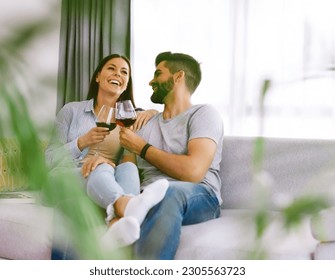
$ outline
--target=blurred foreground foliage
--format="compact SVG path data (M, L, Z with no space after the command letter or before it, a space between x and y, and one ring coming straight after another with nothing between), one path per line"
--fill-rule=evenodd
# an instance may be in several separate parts
M81 181L77 176L66 152L59 156L63 164L50 171L46 163L44 155L44 147L41 143L40 131L32 119L27 104L27 98L35 96L27 82L33 83L38 81L31 81L31 77L26 75L31 62L25 61L24 53L35 40L57 27L52 13L54 7L50 6L50 15L16 26L8 34L0 39L0 149L4 149L11 141L15 141L20 149L15 158L11 160L13 166L20 170L19 174L23 179L29 190L42 193L41 204L54 207L55 211L66 222L68 239L72 241L76 257L80 259L117 259L130 258L130 253L126 250L118 252L109 252L100 246L99 239L100 233L97 229L105 228L102 211L91 201L87 197L81 185ZM54 223L55 229L59 226L55 221Z
M249 259L253 259L257 260L262 259L267 259L267 253L265 248L263 248L262 241L265 233L272 221L270 214L267 208L269 201L272 184L268 177L272 175L267 173L263 167L263 163L265 151L265 140L263 136L263 125L265 116L264 105L269 90L271 86L271 80L267 79L263 81L263 84L261 90L259 102L259 137L256 137L254 144L253 157L253 186L256 194L256 203L257 207L254 217L254 221L256 236L254 247L250 254L246 257ZM326 196L311 194L307 194L297 197L285 205L279 207L283 225L287 232L296 228L302 223L304 219L309 218L318 219L318 215L320 211L329 207L330 205Z

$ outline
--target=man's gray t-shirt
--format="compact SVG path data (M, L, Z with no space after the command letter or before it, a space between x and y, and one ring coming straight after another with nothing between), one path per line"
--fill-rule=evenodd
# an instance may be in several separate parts
M188 143L191 139L200 138L208 138L214 141L217 145L216 152L212 163L202 182L200 182L210 187L215 193L220 203L222 202L220 193L221 183L219 175L219 170L221 158L223 137L223 124L221 116L213 106L209 105L194 105L191 108L171 119L164 120L162 113L157 114L137 133L142 137L150 144L157 148L173 154L187 154ZM165 178L172 182L177 180L170 177L139 157L137 157L138 168L141 170L143 179L142 186L145 186L161 178Z

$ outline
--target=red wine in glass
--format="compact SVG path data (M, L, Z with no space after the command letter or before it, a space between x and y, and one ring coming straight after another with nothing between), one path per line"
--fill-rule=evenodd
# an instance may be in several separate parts
M104 127L109 129L109 131L111 131L116 127L116 123L108 123L100 122L96 122L97 127Z
M115 109L109 106L105 105L103 105L100 110L97 117L96 121L96 125L99 127L104 127L109 129L109 131L113 130L116 126L115 119Z
M136 120L137 116L136 112L130 100L125 100L116 103L116 124L123 127L129 127L133 125Z
M100 110L98 114L96 119L96 123L97 127L104 127L109 129L109 131L113 130L116 126L115 119L115 108L111 107L107 105L103 105ZM100 148L98 144L96 147L95 155L99 155L99 152Z
M116 124L123 127L129 127L133 125L136 120L137 119L133 119L129 118L130 119L118 119L116 120Z

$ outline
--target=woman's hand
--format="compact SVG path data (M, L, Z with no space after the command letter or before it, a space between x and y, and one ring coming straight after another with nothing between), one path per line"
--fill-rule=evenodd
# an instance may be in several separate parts
M99 127L94 127L90 130L84 135L78 138L78 147L81 151L85 148L94 144L104 141L105 137L110 133L108 129L109 128Z
M133 130L136 131L140 130L154 115L158 113L158 111L153 109L148 110L142 111L137 113L137 118L133 126L132 127Z
M111 161L110 160L98 155L87 159L84 163L81 169L81 172L85 179L99 164L105 163L109 164L113 167L115 167L115 164Z

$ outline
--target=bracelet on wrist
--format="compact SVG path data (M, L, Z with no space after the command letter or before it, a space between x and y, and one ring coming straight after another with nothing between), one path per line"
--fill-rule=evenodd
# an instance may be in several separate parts
M139 107L135 108L135 112L139 112L146 111L142 108Z
M147 151L152 145L148 143L146 144L145 144L140 153L140 157L143 159L145 159L145 154L146 156Z

